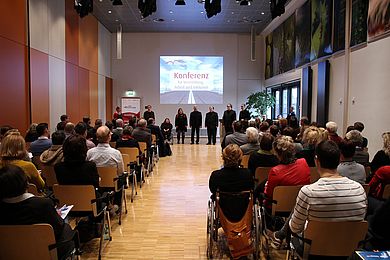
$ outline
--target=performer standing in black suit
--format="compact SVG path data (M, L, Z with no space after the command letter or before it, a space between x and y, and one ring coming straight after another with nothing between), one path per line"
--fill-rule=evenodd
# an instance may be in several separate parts
M205 126L207 129L208 141L207 145L211 145L211 141L212 142L214 146L216 142L216 133L218 125L218 113L214 111L214 107L210 106L209 108L209 112L207 113L206 114L205 122Z
M225 110L223 115L222 122L225 129L225 136L228 134L233 133L233 129L232 124L236 119L236 113L233 109L232 111L232 106L229 102L229 104L227 104L227 110Z
M175 124L177 136L178 142L179 145L180 141L180 134L182 137L182 144L184 144L185 131L186 133L188 124L186 113L185 115L181 107L178 110L178 113L175 118Z
M239 114L239 118L240 122L242 120L248 120L248 122L251 118L250 112L246 109L245 104L242 104L241 106L241 110Z
M199 134L200 128L202 124L202 116L201 112L197 110L197 106L194 106L193 108L193 112L190 113L190 118L191 136L191 144L194 144L194 135L196 131L196 144L199 144Z

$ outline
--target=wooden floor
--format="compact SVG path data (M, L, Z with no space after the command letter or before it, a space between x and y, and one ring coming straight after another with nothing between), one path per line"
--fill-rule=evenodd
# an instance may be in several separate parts
M119 227L117 218L112 219L112 241L104 243L102 259L206 259L206 222L207 204L210 194L208 187L208 180L211 172L222 165L220 145L203 145L175 144L171 147L173 152L173 156L161 158L156 167L153 175L147 178L145 184L131 204L128 196L128 213L122 217L122 225ZM99 239L95 239L84 246L81 259L97 259Z

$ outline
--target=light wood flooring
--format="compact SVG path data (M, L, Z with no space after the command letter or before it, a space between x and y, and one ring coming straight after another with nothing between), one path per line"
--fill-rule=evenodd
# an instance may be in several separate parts
M154 174L146 179L146 182L135 198L134 202L130 203L130 196L128 191L128 213L122 216L122 225L119 227L117 218L112 219L112 242L105 241L102 255L102 259L206 259L206 222L207 204L210 194L208 187L208 180L211 172L222 165L220 145L203 145L175 144L171 147L173 152L173 156L161 158L154 170ZM87 243L83 248L84 252L81 259L97 259L99 240L96 239Z

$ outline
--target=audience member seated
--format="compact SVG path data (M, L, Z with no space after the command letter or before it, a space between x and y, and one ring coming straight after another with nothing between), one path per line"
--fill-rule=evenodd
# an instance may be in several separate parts
M285 127L282 131L281 134L285 136L290 136L293 140L294 142L295 152L298 153L303 150L303 147L301 143L295 141L297 136L297 132L292 127L288 126L289 127Z
M262 136L267 133L269 128L269 124L266 122L261 122L259 126L259 141L261 141Z
M272 152L272 145L274 141L274 137L271 134L268 133L264 134L260 142L260 149L256 152L251 154L248 163L248 168L254 177L257 166L258 167L273 167L279 164L279 160L278 159Z
M80 135L83 137L86 142L87 148L90 149L91 149L95 147L95 144L91 141L87 139L87 126L84 122L80 122L74 127L75 134Z
M214 197L217 191L226 192L236 192L253 190L254 183L253 178L248 169L240 168L243 153L237 144L230 144L222 151L222 157L224 164L223 168L212 172L209 181L209 188L214 199ZM246 204L241 201L236 201L239 203L230 203L228 204L221 200L220 205L226 217L232 221L237 221L242 218L247 208L247 202Z
M390 197L378 208L372 216L368 217L369 226L366 241L365 239L364 249L369 251L378 250L388 250L390 243L390 221L389 223L390 215Z
M269 130L270 134L274 136L275 138L279 136L279 127L276 125L271 125L269 128Z
M296 141L298 142L302 142L303 135L306 129L309 127L310 123L309 119L305 116L304 116L302 117L301 117L300 121L300 125L299 134L297 136Z
M223 148L230 144L236 144L239 146L246 144L248 141L247 135L242 132L242 124L240 121L236 121L234 122L233 123L233 128L234 132L230 134L226 135L223 141L223 145L222 146Z
M117 134L113 133L113 123L110 121L108 121L104 124L108 127L112 134L111 133L111 138L110 142L116 142L119 138L119 136Z
M171 141L172 136L172 132L173 126L170 122L170 120L169 118L165 118L164 122L161 125L161 130L165 141L166 140Z
M382 197L385 186L390 184L390 166L383 166L377 170L371 180L369 184L370 188L370 190L369 194L373 197L378 199L382 199Z
M116 134L119 138L121 138L123 131L124 123L122 119L117 119L116 122L116 127L112 132Z
M75 233L68 224L67 225L57 212L51 199L42 197L37 197L32 194L27 193L28 181L21 168L10 165L0 169L0 225L28 225L46 223L52 226L57 243L70 240L70 241L57 248L58 259L67 259L66 256L73 251L75 245L72 240L74 237ZM20 250L23 250L23 244L20 245Z
M356 130L352 130L347 133L345 138L348 140L352 141L355 144L356 148L355 155L354 153L353 160L356 161L356 162L361 164L364 166L368 166L369 162L369 154L366 150L361 147L362 145L363 140L362 136L360 132Z
M99 177L96 165L95 163L90 161L86 161L87 153L87 148L84 136L78 135L73 135L66 139L63 145L63 149L64 161L57 164L54 167L58 183L64 185L92 185L96 188L100 187L99 186Z
M92 137L92 141L96 146L98 142L97 143L96 133L97 129L101 126L103 125L101 119L96 119L95 122L95 124L93 128L88 134L87 139L89 139L88 136L91 136Z
M306 221L314 220L319 221L363 221L366 213L367 201L365 191L359 183L342 176L336 170L339 164L340 156L340 152L336 143L328 140L318 144L316 148L316 160L317 170L321 178L315 183L302 187L298 195L297 202L292 213L281 230L274 233L271 237L273 247L278 248L281 244L282 240L285 239L289 230L294 233L300 233L305 229Z
M337 168L337 172L342 176L347 177L350 179L360 183L360 184L364 184L366 179L366 174L364 166L358 163L352 159L356 148L353 142L347 140L343 140L337 145L339 145L340 153L341 151L340 163Z
M281 132L285 127L289 126L288 125L288 120L285 118L280 118L278 122L279 128Z
M363 132L364 128L364 124L361 122L355 122L353 128L354 126L354 130L356 130L360 132L361 133ZM361 147L364 149L367 149L368 145L368 139L364 137L363 138L363 134L362 137L363 139Z
M301 152L297 153L297 158L304 158L309 166L310 167L315 167L314 157L315 155L315 147L318 143L322 141L322 136L321 132L317 127L311 126L305 130L302 140L303 144L303 149Z
M151 134L156 136L156 144L158 145L159 149L159 156L163 157L164 155L165 157L164 148L164 138L161 130L159 126L155 125L155 119L153 118L149 118L147 122L147 127L151 132Z
M36 130L39 137L36 141L32 142L30 146L30 150L33 156L40 156L45 150L49 149L52 145L52 141L49 139L50 135L47 123L41 123L37 125Z
M248 155L252 153L253 152L257 151L260 149L259 138L258 130L256 128L252 127L248 127L246 130L246 134L248 141L249 142L245 144L240 146L240 148L242 151L244 155Z
M60 116L60 121L57 125L56 127L56 131L64 131L66 125L70 120L69 116L65 114Z
M133 138L131 134L132 134L133 129L129 126L127 126L123 129L123 133L121 139L117 140L116 143L116 148L125 147L134 147L138 148L139 152L140 155L141 153L141 152L138 141Z
M26 133L25 137L25 141L26 143L30 143L36 141L38 138L39 137L37 131L36 132L36 127L39 125L35 123L32 123Z
M132 136L139 142L146 142L147 144L148 149L150 148L151 144L151 136L150 129L147 128L147 121L144 119L140 119L137 126L133 131Z
M269 173L267 182L264 191L264 193L268 199L273 199L273 192L275 187L280 186L290 186L310 184L310 169L306 162L304 158L298 159L295 158L295 149L293 141L291 137L285 136L281 136L275 140L273 144L273 148L280 163L280 164L272 168ZM267 199L266 201L267 208L271 206Z
M377 170L378 169L383 166L390 165L390 132L387 132L382 134L383 142L383 149L378 151L375 155L370 165L371 167L371 173L374 174Z
M1 143L3 138L4 138L6 133L10 130L14 128L8 125L4 125L0 127L0 146L1 148Z
M326 123L326 129L328 133L328 139L333 141L337 144L339 145L343 139L337 134L337 131L338 127L336 123L331 121L330 121Z
M25 141L23 137L21 136L19 132L13 132L9 133L3 138L0 152L1 162L1 166L4 167L10 165L14 165L20 167L23 171L27 177L28 181L33 184L39 189L43 189L45 184L40 174L36 168L33 163L22 160L27 157L27 153Z
M69 122L65 125L64 134L65 132L65 139L67 139L70 135L74 135L75 134L74 127L75 129L75 125L73 123Z
M59 131L52 133L52 141L53 145L47 150L43 152L40 156L40 161L45 165L49 166L53 166L58 163L63 161L63 147L62 147L65 140L65 136L64 132L60 131Z
M89 116L84 116L82 122L84 122L87 128L87 131L90 131L93 127L91 125L91 121Z

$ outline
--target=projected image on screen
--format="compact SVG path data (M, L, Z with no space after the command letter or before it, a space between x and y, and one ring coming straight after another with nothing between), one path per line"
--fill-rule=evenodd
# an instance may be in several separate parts
M222 104L223 100L223 57L207 56L160 56L160 104Z

